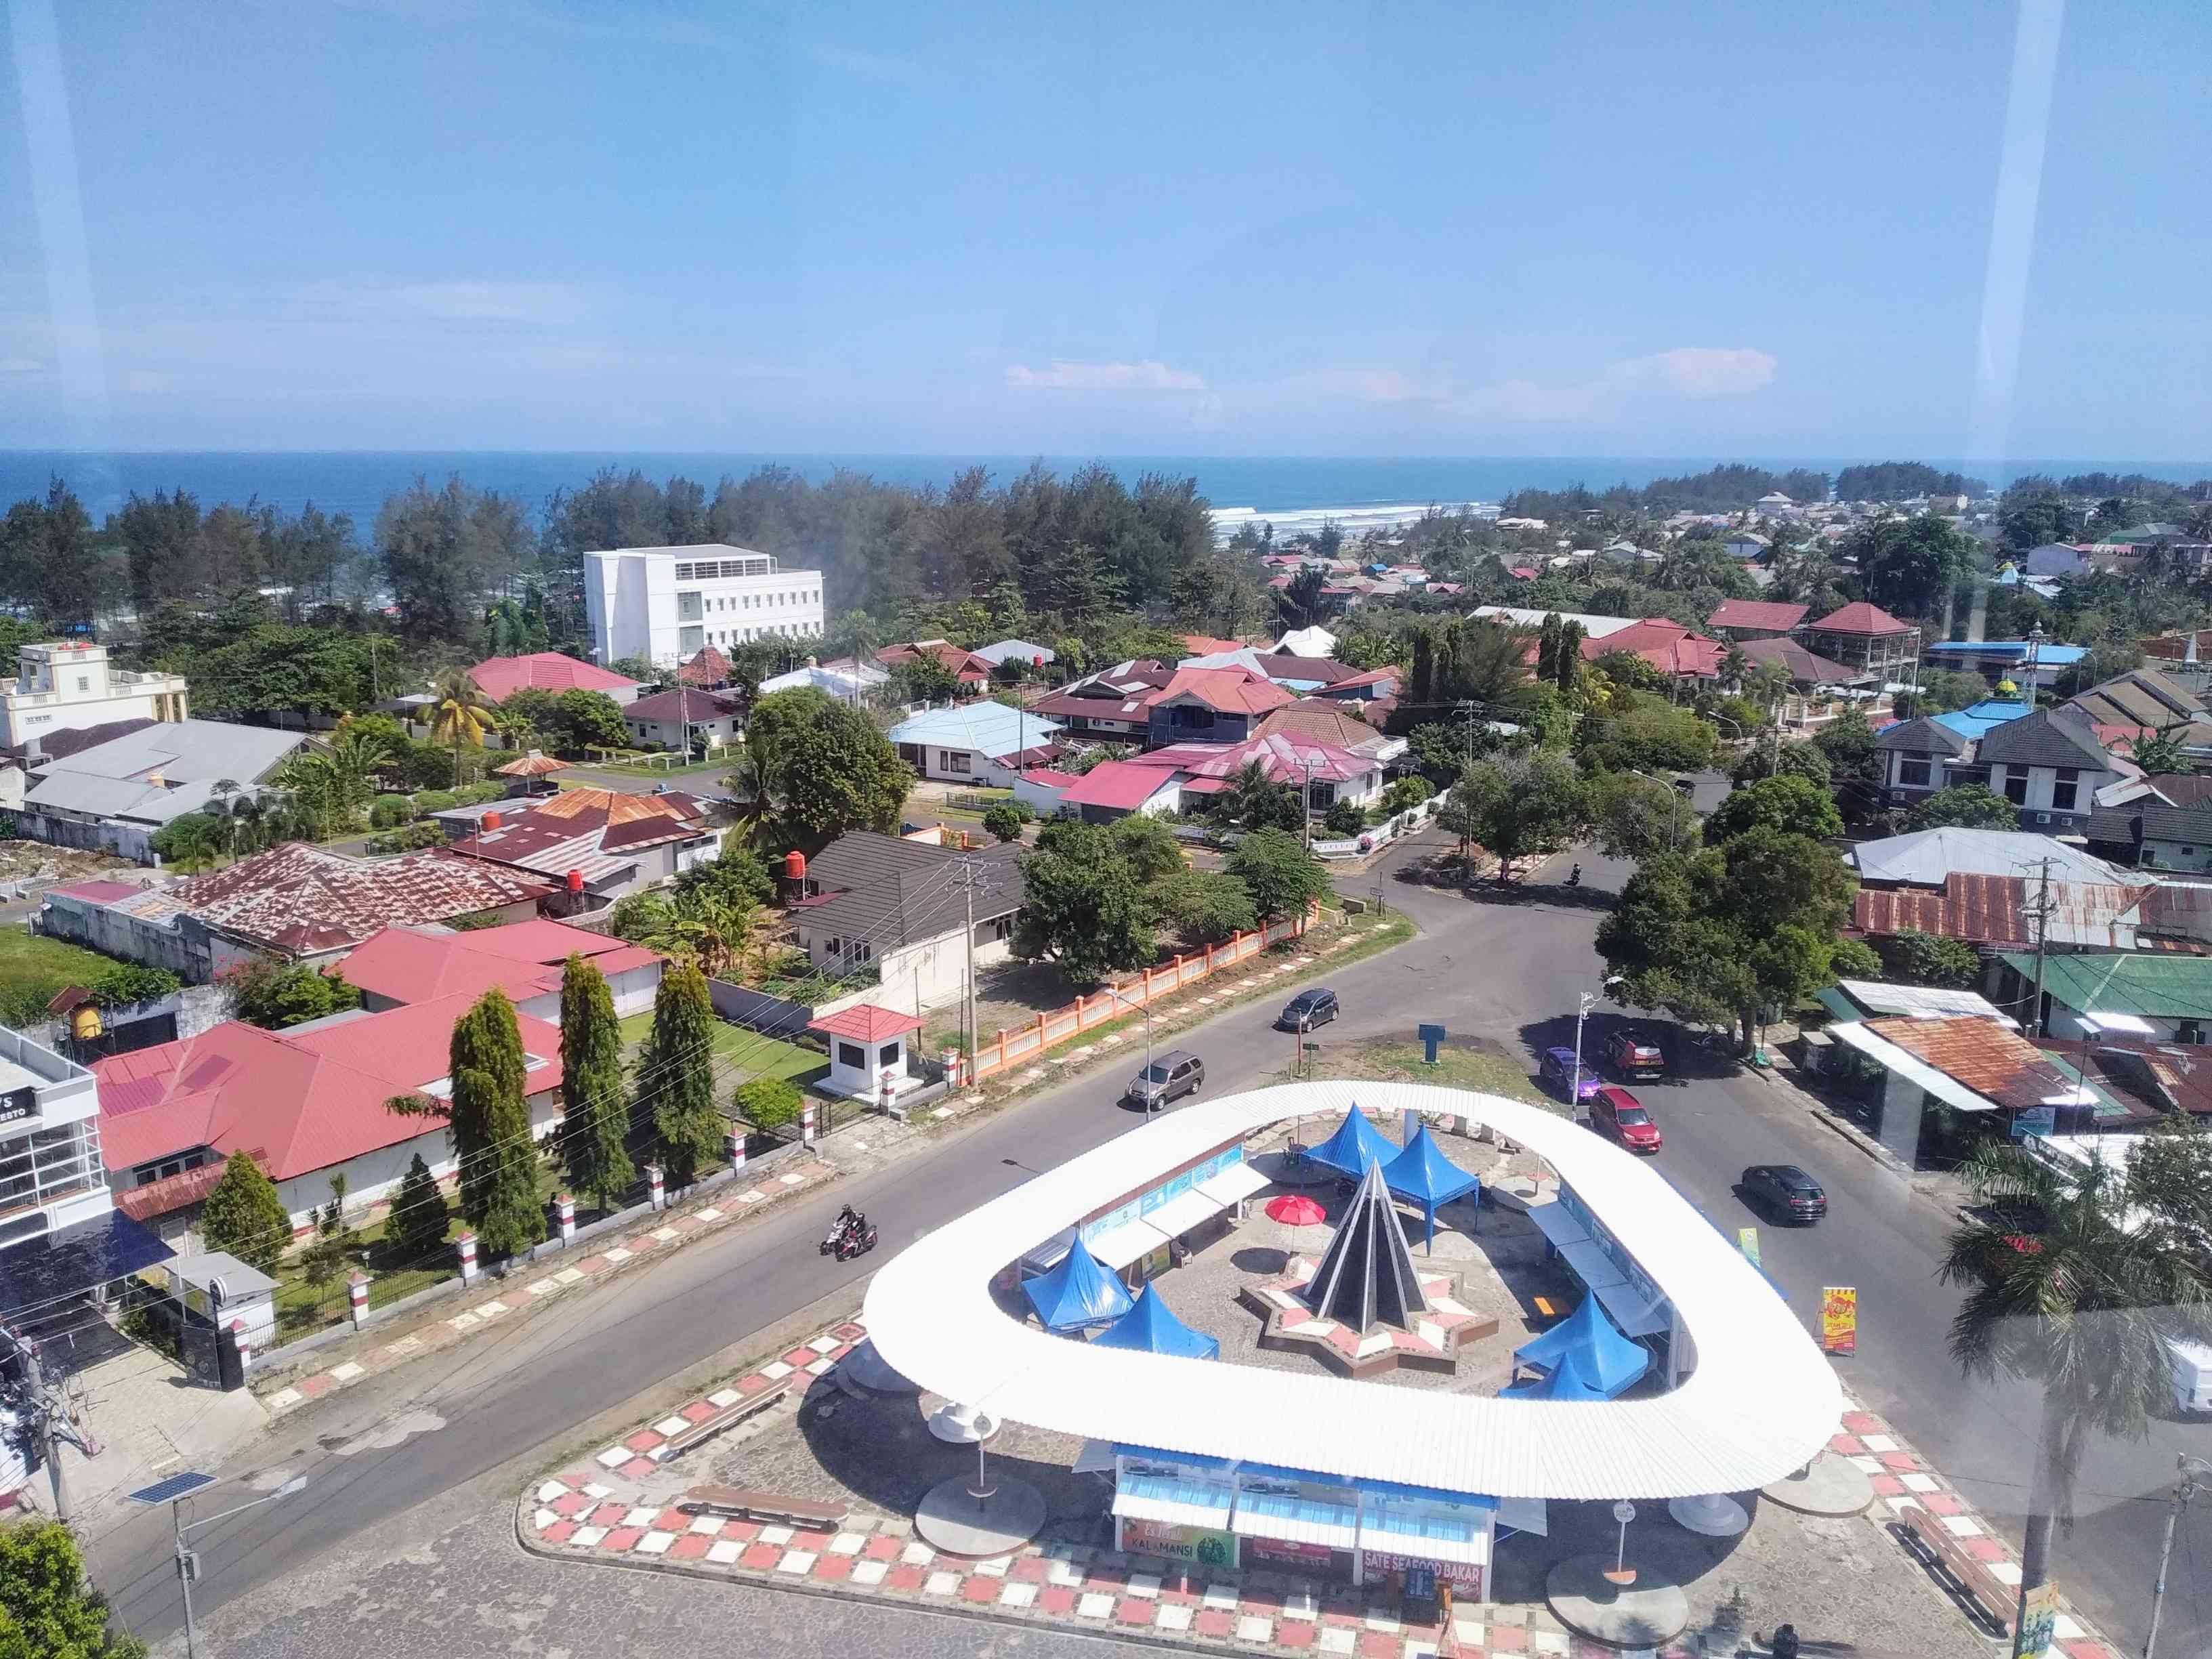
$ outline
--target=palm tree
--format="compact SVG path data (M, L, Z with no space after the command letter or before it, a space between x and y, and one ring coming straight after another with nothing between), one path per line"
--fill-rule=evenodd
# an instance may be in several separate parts
M465 670L456 668L447 671L432 685L434 704L432 722L433 741L453 745L455 757L455 782L457 788L462 781L461 753L464 745L481 747L485 736L497 727L494 708Z
M1979 1208L1954 1231L1939 1276L1968 1291L1949 1333L1952 1354L1970 1377L1989 1380L2001 1373L2040 1383L2043 1396L2024 1531L2021 1588L2023 1614L2027 1593L2047 1581L2053 1518L2070 1533L2075 1480L2091 1431L2139 1438L2172 1388L2163 1334L2191 1335L2212 1328L2212 1280L2197 1239L2166 1196L2144 1177L2094 1155L2087 1165L2060 1172L2021 1146L2002 1144L1983 1149L1960 1171Z
M732 794L733 827L741 839L764 848L771 840L778 816L778 806L774 796L774 763L763 744L748 735L747 739L737 746L734 763L724 780Z

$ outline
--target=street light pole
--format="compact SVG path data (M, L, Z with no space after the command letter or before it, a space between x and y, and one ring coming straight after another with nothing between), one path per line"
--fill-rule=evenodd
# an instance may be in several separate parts
M2177 1457L2178 1480L2165 1525L2158 1572L2154 1584L2150 1620L2143 1650L2143 1659L2152 1659L2160 1629L2167 1574L2179 1520L2196 1494L2198 1479L2212 1474L2212 1463L2184 1454Z
M1153 1017L1148 1006L1131 1001L1117 987L1109 984L1106 988L1107 994L1116 1001L1139 1012L1146 1023L1146 1061L1144 1076L1149 1089L1144 1098L1148 1118L1154 1109L1149 1087L1153 1081L1151 1076L1154 1058L1153 1038Z
M244 1511L290 1496L304 1489L308 1483L303 1475L289 1480L265 1496L231 1508L213 1516L187 1524L181 1515L185 1505L191 1501L189 1496L179 1497L172 1502L175 1561L181 1591L188 1659L198 1659L199 1653L191 1589L198 1576L199 1565L197 1553L186 1548L187 1539L192 1534Z

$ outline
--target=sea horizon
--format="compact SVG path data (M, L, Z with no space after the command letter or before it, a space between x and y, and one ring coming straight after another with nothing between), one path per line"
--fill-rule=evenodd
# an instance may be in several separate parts
M383 500L422 477L439 482L456 473L473 488L497 490L520 501L535 519L556 489L579 487L601 469L638 470L656 482L684 475L711 490L723 476L740 478L763 465L786 466L817 485L838 471L857 471L899 486L945 485L958 472L979 465L1001 484L1039 461L1062 476L1086 465L1105 465L1130 483L1146 471L1192 477L1214 509L1264 519L1497 501L1519 489L1636 487L1726 464L1835 472L1848 465L1912 459L1999 487L2024 474L2138 473L2181 484L2212 477L2212 462L2025 458L2007 462L1903 455L1805 456L1248 456L1146 453L1048 454L632 450L0 450L0 506L44 492L52 477L62 477L100 521L134 495L183 489L203 503L261 501L293 513L311 503L326 513L349 514L365 537Z

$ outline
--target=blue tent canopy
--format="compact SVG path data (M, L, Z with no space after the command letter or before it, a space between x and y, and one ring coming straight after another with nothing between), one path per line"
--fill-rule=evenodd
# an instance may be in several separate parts
M1382 1175L1387 1188L1395 1195L1423 1206L1426 1217L1428 1245L1432 1248L1436 1212L1439 1207L1471 1191L1480 1190L1478 1179L1452 1164L1441 1151L1424 1123L1398 1155L1383 1165Z
M1579 1401L1602 1401L1612 1398L1620 1389L1607 1389L1595 1381L1580 1349L1570 1348L1563 1353L1556 1367L1542 1378L1503 1389L1499 1397Z
M1352 1180L1359 1181L1370 1163L1387 1163L1395 1157L1400 1150L1370 1124L1354 1103L1339 1128L1327 1141L1309 1149L1306 1158Z
M1042 1322L1052 1332L1068 1332L1115 1321L1128 1312L1133 1304L1128 1292L1117 1278L1101 1265L1079 1236L1059 1262L1046 1273L1024 1280L1022 1287Z
M1130 1310L1092 1339L1092 1346L1208 1359L1218 1358L1218 1340L1192 1331L1170 1310L1152 1285L1144 1285Z
M1645 1349L1620 1333L1610 1322L1595 1294L1586 1296L1572 1315L1515 1351L1515 1363L1555 1374L1571 1365L1607 1399L1615 1396L1642 1377L1649 1368L1651 1358Z

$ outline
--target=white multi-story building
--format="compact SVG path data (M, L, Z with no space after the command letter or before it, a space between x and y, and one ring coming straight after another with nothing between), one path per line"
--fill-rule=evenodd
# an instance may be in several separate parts
M17 683L0 688L0 744L15 746L59 730L85 728L136 718L178 722L188 717L187 680L175 674L124 671L112 666L106 647L93 643L46 642L21 646Z
M807 637L821 633L824 617L822 574L813 569L781 569L773 556L720 544L593 551L586 555L586 600L595 652L602 664L636 656L659 666L677 666L708 645L726 647L766 637Z
M94 1074L10 1030L0 1028L0 1250L104 1216L112 1208L98 1131L99 1093Z

